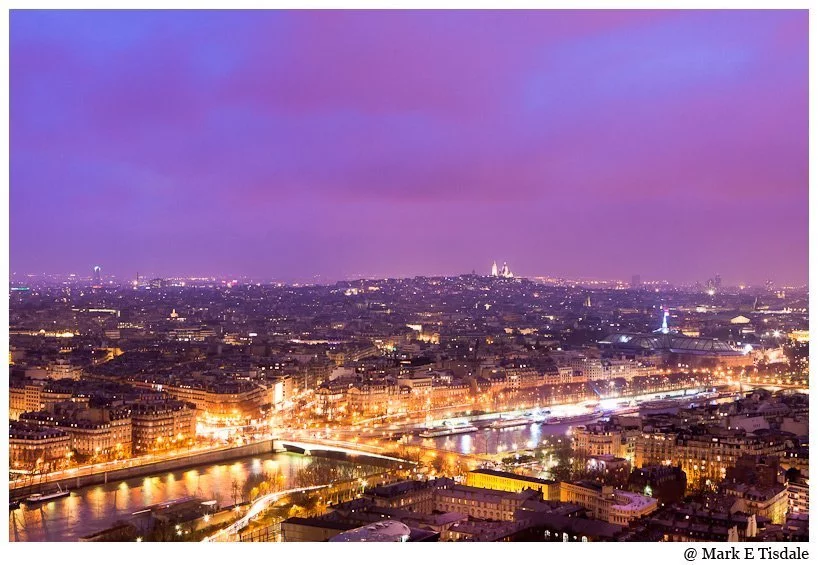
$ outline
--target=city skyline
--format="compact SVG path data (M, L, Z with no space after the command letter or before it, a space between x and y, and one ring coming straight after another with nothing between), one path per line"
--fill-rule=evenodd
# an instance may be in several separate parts
M507 261L518 273L630 279L633 274L691 284L720 272L726 282L800 284L807 282L807 11L464 12L446 13L412 12L11 12L10 232L11 272L76 272L83 264L125 277L137 271L175 274L205 272L242 273L252 277L339 280L356 273L386 276L481 273L492 260Z
M295 278L255 277L240 273L173 273L135 272L133 276L117 273L107 273L101 265L94 265L90 272L75 271L60 273L23 273L15 272L11 273L11 282L23 282L27 279L38 281L50 279L57 279L63 282L78 281L91 281L104 284L112 282L119 284L147 284L154 279L181 280L211 280L215 282L245 282L265 284L303 285L307 284L326 285L364 280L409 279L418 277L435 278L454 278L464 276L476 276L496 278L536 280L571 284L583 282L602 285L611 284L642 287L651 284L668 285L681 288L698 286L707 287L714 285L740 289L758 287L795 288L807 286L795 284L783 284L768 278L762 282L748 283L744 279L725 282L719 273L710 274L692 282L678 282L659 277L644 277L637 272L629 277L571 276L555 273L521 274L509 272L505 275L494 272L495 262L490 270L473 270L469 272L453 273L410 274L404 273L385 275L366 273L351 274L340 278L328 278L319 274L309 277L299 279Z

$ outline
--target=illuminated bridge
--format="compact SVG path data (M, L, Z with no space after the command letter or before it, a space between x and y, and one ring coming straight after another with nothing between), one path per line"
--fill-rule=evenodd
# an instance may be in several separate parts
M402 463L411 463L408 461L379 453L385 449L374 446L361 446L355 443L337 440L326 440L326 442L314 442L275 440L274 445L275 449L298 450L307 455L314 451L333 452L342 453L348 455L359 455ZM228 541L237 541L239 532L249 525L250 521L262 513L272 504L288 495L323 489L332 485L323 485L290 489L265 495L255 500L246 513L230 524L204 540L205 542ZM367 450L358 449L362 447Z
M327 487L328 485L315 486L300 488L296 488L264 495L253 502L248 511L234 522L212 535L201 541L205 542L228 541L238 541L238 532L247 526L251 520L260 514L272 504L281 498L288 495L298 493L302 493Z
M399 463L409 463L409 461L382 454L386 449L378 446L364 445L353 442L338 440L303 441L297 440L292 441L286 440L276 440L273 445L278 449L290 450L295 449L301 451L306 455L310 455L314 451L334 452L341 453L348 455L355 455L364 456L386 460Z

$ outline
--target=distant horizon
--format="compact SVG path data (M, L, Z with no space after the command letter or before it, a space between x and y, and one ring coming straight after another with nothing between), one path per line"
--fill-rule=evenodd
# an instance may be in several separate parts
M240 282L247 280L275 284L307 284L324 285L361 280L397 280L421 277L432 278L450 278L473 275L491 278L490 272L470 271L465 272L451 273L427 273L382 275L378 274L351 274L346 276L336 277L317 275L306 278L291 278L267 276L257 276L239 273L208 274L204 273L180 274L139 272L139 283L147 283L155 279L171 280L178 279L212 279L219 282L236 280ZM534 280L545 279L592 283L618 283L628 285L632 284L632 277L638 273L625 277L574 276L551 273L530 275L514 273L514 278ZM61 273L57 272L25 273L11 272L11 280L21 281L27 278L32 279L62 277L66 279L73 277L79 281L87 281L93 279L93 273L90 269L87 273L72 271ZM767 280L771 280L774 287L786 287L795 288L808 286L808 282L777 281L773 279L767 279L763 281L750 281L746 280L734 281L726 280L722 277L721 286L726 288L743 286L750 287L765 286ZM677 281L665 278L640 276L640 284L665 284L679 286L694 286L698 284L705 284L719 273L697 280ZM124 284L135 281L136 271L133 277L116 273L107 273L101 265L103 282L107 278Z

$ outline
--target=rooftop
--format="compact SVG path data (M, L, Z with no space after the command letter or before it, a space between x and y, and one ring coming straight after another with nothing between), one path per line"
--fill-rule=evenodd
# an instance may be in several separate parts
M471 473L498 477L525 481L545 485L553 485L557 483L557 481L522 475L491 469L476 469L469 472Z
M330 542L403 542L408 541L411 534L411 529L404 523L392 520L385 520L350 530L337 535L329 539Z

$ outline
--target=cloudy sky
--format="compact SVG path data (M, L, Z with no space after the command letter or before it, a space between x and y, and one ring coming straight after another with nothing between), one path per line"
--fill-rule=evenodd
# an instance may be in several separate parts
M229 274L285 280L487 272L493 260L506 261L519 274L659 279L693 283L720 273L727 284L759 282L802 283L807 279L808 219L808 22L807 11L505 12L102 12L14 11L11 15L11 150L10 185L11 271L17 273L89 273L94 263L119 276Z

